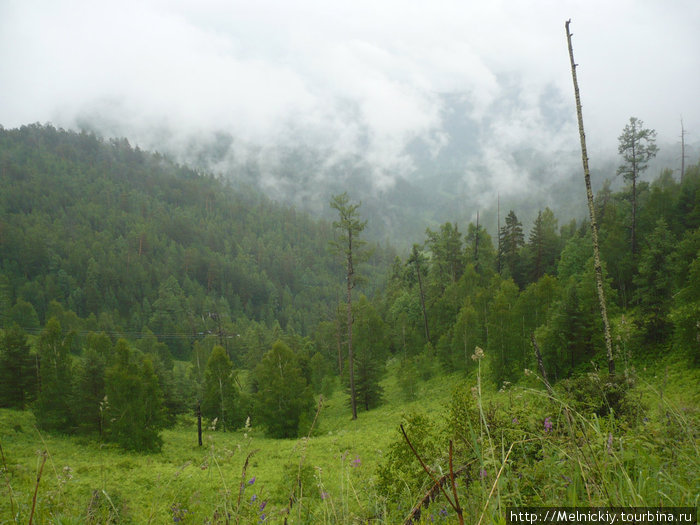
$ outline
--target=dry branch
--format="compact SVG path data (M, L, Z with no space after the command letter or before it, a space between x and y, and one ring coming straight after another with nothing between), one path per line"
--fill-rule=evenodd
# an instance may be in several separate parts
M590 220L594 254L594 270L601 315L604 327L604 333L608 362L609 376L614 376L615 372L610 331L603 285L602 269L599 252L598 231L595 215L593 196L591 185L585 136L582 113L582 108L576 72L577 65L574 60L572 42L569 27L571 20L568 20L565 24L574 90L576 103L577 115L581 146L582 158L587 195Z

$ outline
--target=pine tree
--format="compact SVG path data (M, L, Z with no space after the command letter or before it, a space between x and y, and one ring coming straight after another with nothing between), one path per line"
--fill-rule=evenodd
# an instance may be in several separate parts
M332 243L338 253L342 254L346 262L346 288L347 310L347 339L350 389L352 418L357 420L356 398L354 374L354 361L352 339L352 291L358 280L354 266L361 260L361 248L365 243L359 239L359 234L365 229L366 221L360 221L358 209L361 204L351 204L347 193L334 196L330 204L332 208L339 212L339 220L333 222L333 226L342 236L341 240Z
M656 156L658 149L655 143L656 137L656 130L644 128L643 121L631 116L629 123L618 138L619 143L618 151L623 157L624 163L617 169L617 174L623 176L631 185L632 216L631 221L631 250L633 255L637 255L637 183L642 171L648 167L648 161Z

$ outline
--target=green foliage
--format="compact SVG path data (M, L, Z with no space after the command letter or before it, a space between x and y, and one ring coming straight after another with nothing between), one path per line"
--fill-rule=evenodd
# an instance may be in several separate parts
M114 364L107 369L105 380L106 402L105 410L107 423L106 438L129 450L142 451L160 451L163 442L160 431L164 424L163 397L151 359L147 356L133 352L125 340L121 339L116 343Z
M669 256L673 249L674 241L665 221L661 218L659 219L655 228L647 238L639 259L638 272L634 279L634 284L636 285L635 298L644 317L645 330L649 339L656 342L663 341L667 336L667 316L670 309L672 297L674 276L672 270L672 262Z
M522 225L514 211L511 209L505 219L505 225L500 228L499 235L499 245L498 260L499 270L503 276L511 278L520 285L524 282L521 254L521 249L525 243Z
M381 401L382 389L380 381L385 372L386 352L385 324L365 296L361 296L354 309L353 337L354 349L355 381L355 392L357 404L365 410L369 410L379 405Z
M278 340L265 355L254 371L254 377L257 390L254 395L253 420L260 423L266 427L268 435L277 438L286 438L297 437L300 432L300 423L309 422L314 408L313 394L304 377L297 358L289 347Z
M207 363L205 372L202 401L201 405L202 415L216 421L216 428L224 431L239 428L244 422L248 414L243 411L244 407L241 394L235 383L236 378L231 361L222 346L216 345L213 349Z
M402 434L398 428L394 433L395 439L390 445L385 458L377 470L377 487L380 494L394 504L409 501L414 501L417 495L425 492L430 481L418 460L405 440ZM403 415L401 423L413 446L419 453L423 461L429 465L433 465L443 452L440 447L444 442L438 439L439 432L434 421L425 415L418 413Z
M39 391L35 408L35 413L38 425L43 429L51 431L68 432L73 428L73 415L70 404L72 382L70 350L74 336L72 333L64 334L58 321L52 317L40 335L38 345L39 367Z
M674 340L676 347L685 353L694 357L694 361L696 365L700 364L700 252L690 265L684 287L677 293L674 299L674 306L670 314L670 319L673 324L675 336Z
M283 328L310 335L336 301L337 263L325 250L333 235L330 225L291 208L283 207L246 188L232 188L226 182L178 165L159 155L147 153L131 146L126 140L105 140L88 133L76 133L33 124L12 130L0 129L0 161L7 176L0 177L0 207L2 211L2 250L0 256L0 311L4 327L16 322L30 333L37 333L49 317L52 300L81 322L80 328L67 323L67 318L57 316L64 329L139 335L152 332L177 359L189 360L192 341L213 332L223 338L243 333L237 323L253 320L268 328L276 322ZM374 258L366 263L367 275L380 276L392 250L377 246ZM233 362L239 367L243 356L232 353ZM168 359L160 355L168 369Z
M35 398L37 377L36 370L36 357L30 353L30 349L27 340L27 335L17 324L13 324L0 335L0 406L23 409Z
M84 350L82 358L76 361L73 373L73 392L72 401L73 417L77 424L79 430L87 432L98 432L102 434L104 421L102 409L104 408L106 361L105 357L94 347L89 347Z

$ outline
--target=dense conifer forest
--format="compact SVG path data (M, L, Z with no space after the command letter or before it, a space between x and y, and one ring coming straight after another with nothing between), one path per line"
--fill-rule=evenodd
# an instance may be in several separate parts
M642 181L621 157L622 188L614 192L609 181L594 197L617 375L594 382L589 375L608 368L594 278L590 224L582 218L557 218L548 207L541 210L532 224L522 224L515 209L506 211L494 236L478 221L464 226L449 222L430 230L406 254L362 239L362 206L347 195L333 197L340 220L332 224L274 202L258 193L131 146L126 139L108 139L36 124L0 132L0 407L33 411L38 431L115 444L123 449L158 453L163 449L163 430L190 421L198 408L211 432L249 431L251 420L270 438L294 438L316 432L324 416L318 413L319 399L342 399L339 409L351 420L351 407L362 415L402 398L407 404L431 395L419 386L440 378L478 378L478 396L461 386L451 399L443 428L415 414L402 420L432 462L445 461L445 452L437 445L447 432L456 439L455 457L485 481L497 459L474 446L474 435L500 429L503 450L527 439L513 433L524 413L507 418L481 405L481 387L504 391L533 375L568 399L559 424L572 426L576 413L596 418L617 417L631 428L642 420L633 371L673 355L691 370L700 366L700 163L687 167L681 177L669 169ZM377 494L393 505L426 492L422 471L400 439L387 452L377 470ZM342 217L349 210L357 220L354 231ZM694 423L684 427L693 443L698 435ZM536 458L538 451L527 449L517 461ZM520 501L533 501L526 485Z

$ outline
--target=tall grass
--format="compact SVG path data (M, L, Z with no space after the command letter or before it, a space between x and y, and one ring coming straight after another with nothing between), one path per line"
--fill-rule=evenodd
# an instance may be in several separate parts
M0 523L27 523L34 507L33 524L103 523L254 523L335 524L364 522L393 524L404 522L417 507L420 511L413 523L456 523L456 514L441 493L429 494L434 482L410 456L401 464L403 440L398 424L405 422L406 433L437 479L445 478L447 494L451 494L449 441L454 441L454 493L462 506L466 523L503 523L508 505L697 506L700 474L698 447L697 370L687 370L679 363L669 363L669 375L662 392L663 376L654 378L650 369L627 394L637 410L596 415L587 399L562 386L549 395L532 376L499 392L482 382L482 362L473 375L442 375L418 383L417 399L407 402L393 372L384 382L385 404L371 412L360 412L356 421L350 419L344 394L337 393L326 401L313 434L297 440L266 439L254 423L239 432L205 434L204 447L198 447L194 418L183 417L176 428L164 431L164 446L161 454L139 455L88 439L38 434L31 413L0 409L0 453L1 464ZM574 386L596 389L596 377L584 376ZM46 465L39 483L36 477L45 451Z

